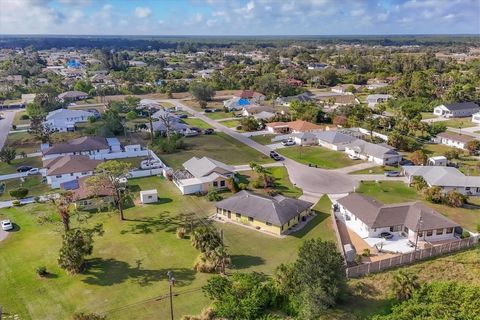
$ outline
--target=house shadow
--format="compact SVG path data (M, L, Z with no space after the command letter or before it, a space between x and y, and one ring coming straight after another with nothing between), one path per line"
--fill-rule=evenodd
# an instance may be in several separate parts
M164 204L173 202L174 201L170 198L158 198L158 201L155 203L153 204Z
M173 217L169 211L162 211L155 217L146 217L135 219L125 219L128 221L134 222L126 229L119 232L122 234L130 233L133 234L150 234L154 232L162 231L171 232L176 232L177 228L181 227L185 227L191 224L196 224L198 219L192 214L186 213L188 214L182 213Z
M319 211L315 211L315 217L308 222L303 228L298 231L291 234L290 235L298 238L302 238L306 235L319 224L323 222L323 221L331 216L329 213L327 213Z
M110 258L111 259L93 258L86 261L86 270L83 274L87 276L82 281L88 284L102 286L109 286L122 283L126 281L132 281L142 286L147 286L155 282L168 280L167 272L172 271L176 280L175 285L180 286L188 285L194 280L195 274L194 270L185 268L159 269L154 270L150 269L143 269L140 263L133 267L126 262Z
M265 261L262 257L257 256L245 255L232 255L231 257L232 269L245 269L254 266L264 265Z

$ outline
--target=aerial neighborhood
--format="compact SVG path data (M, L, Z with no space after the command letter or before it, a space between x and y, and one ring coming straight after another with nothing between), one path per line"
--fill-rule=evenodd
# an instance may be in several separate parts
M97 43L85 38L52 38L46 42L8 38L0 43L0 181L0 312L19 315L11 319L168 319L202 319L268 319L260 316L277 314L279 319L326 319L316 316L328 311L344 320L352 311L355 319L386 319L373 307L351 311L357 300L388 301L380 306L388 312L421 297L390 298L390 283L402 277L412 282L412 290L419 290L417 280L437 279L429 269L464 273L447 280L473 279L478 287L478 258L473 258L480 236L480 50L478 42L463 36L451 42L427 38L414 43L393 35L390 40L346 38L235 40L200 38L188 42L174 38L164 40L99 38ZM242 286L253 295L268 287L268 296L279 297L277 302L255 297L255 312L247 313L242 292L235 295L229 308L221 309L229 294ZM441 316L437 319L477 319L472 317ZM367 286L380 291L366 299ZM54 297L59 308L48 306ZM467 259L470 267L457 266ZM335 283L323 286L318 279Z

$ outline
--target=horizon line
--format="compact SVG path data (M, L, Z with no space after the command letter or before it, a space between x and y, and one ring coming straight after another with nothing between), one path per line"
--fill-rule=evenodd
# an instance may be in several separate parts
M17 34L0 34L0 37L11 36L76 36L74 37L84 36L93 37L91 36L102 37L120 37L124 36L131 37L323 37L321 36L330 37L369 36L476 36L480 37L478 33L401 33L369 34L263 34L253 35L243 34L227 35L229 34L221 35L213 35L205 34L201 35L187 34L180 34L176 35L170 34L101 34L72 34L50 33L21 33Z

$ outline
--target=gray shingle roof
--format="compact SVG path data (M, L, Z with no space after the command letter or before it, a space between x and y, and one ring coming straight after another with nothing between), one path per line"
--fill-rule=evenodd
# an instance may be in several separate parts
M234 168L223 163L207 157L200 158L194 157L183 163L183 167L193 175L194 177L199 178L203 177L209 174L219 168L224 170L228 172L234 172Z
M243 190L226 199L216 203L216 207L253 218L260 221L268 222L274 225L279 226L283 225L295 217L302 212L310 208L313 204L307 201L286 197L279 195L272 197L258 194Z
M480 110L480 108L476 103L472 102L461 102L459 103L445 104L445 106L448 110L453 111L467 110L472 109L476 109Z
M480 176L466 176L461 172L457 169L452 167L436 166L404 166L403 169L407 175L412 176L422 176L427 183L432 186L451 187L480 187Z
M348 210L363 222L370 228L379 228L399 225L403 225L412 230L416 230L420 231L444 228L456 227L460 226L438 212L430 208L419 202L413 202L385 205L375 199L356 193L352 193L338 200L338 203ZM420 225L420 218L423 220Z
M332 144L347 143L357 140L358 139L354 137L337 131L325 131L316 133L318 139Z
M385 144L375 144L367 142L363 140L358 139L347 145L348 148L355 150L361 153L361 154L365 154L373 156L377 158L382 158L386 153L391 154L398 154L393 147L389 146Z
M55 144L47 149L42 153L45 155L56 154L67 153L88 151L92 150L96 150L109 149L109 146L106 139L102 137L98 137L82 137L78 138L62 143Z

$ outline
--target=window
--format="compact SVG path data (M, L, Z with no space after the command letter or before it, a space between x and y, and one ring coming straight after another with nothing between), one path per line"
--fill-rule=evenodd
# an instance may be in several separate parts
M407 233L409 232L409 229L406 227L404 227L404 232Z
M426 232L426 236L428 237L433 235L433 230L429 230Z
M442 235L443 233L443 229L437 229L436 231L436 235Z
M269 222L266 222L267 227L268 226L269 226L273 225ZM283 231L283 227L282 225L282 229Z
M87 175L87 172L82 172L81 175Z
M70 176L73 176L73 173L70 173Z
M218 182L216 181L214 181L213 184L214 187L217 187L218 186Z
M253 222L254 220L254 218L252 217L248 217L248 221L250 222Z
M446 231L447 234L449 234L453 233L453 228L447 228Z
M63 176L61 175L57 175L56 178L61 178Z
M221 187L225 187L225 182L223 179L221 182L220 180L220 185Z
M418 234L419 237L423 237L423 232L421 231L419 231Z
M236 214L236 218L241 218L241 214L237 213Z

